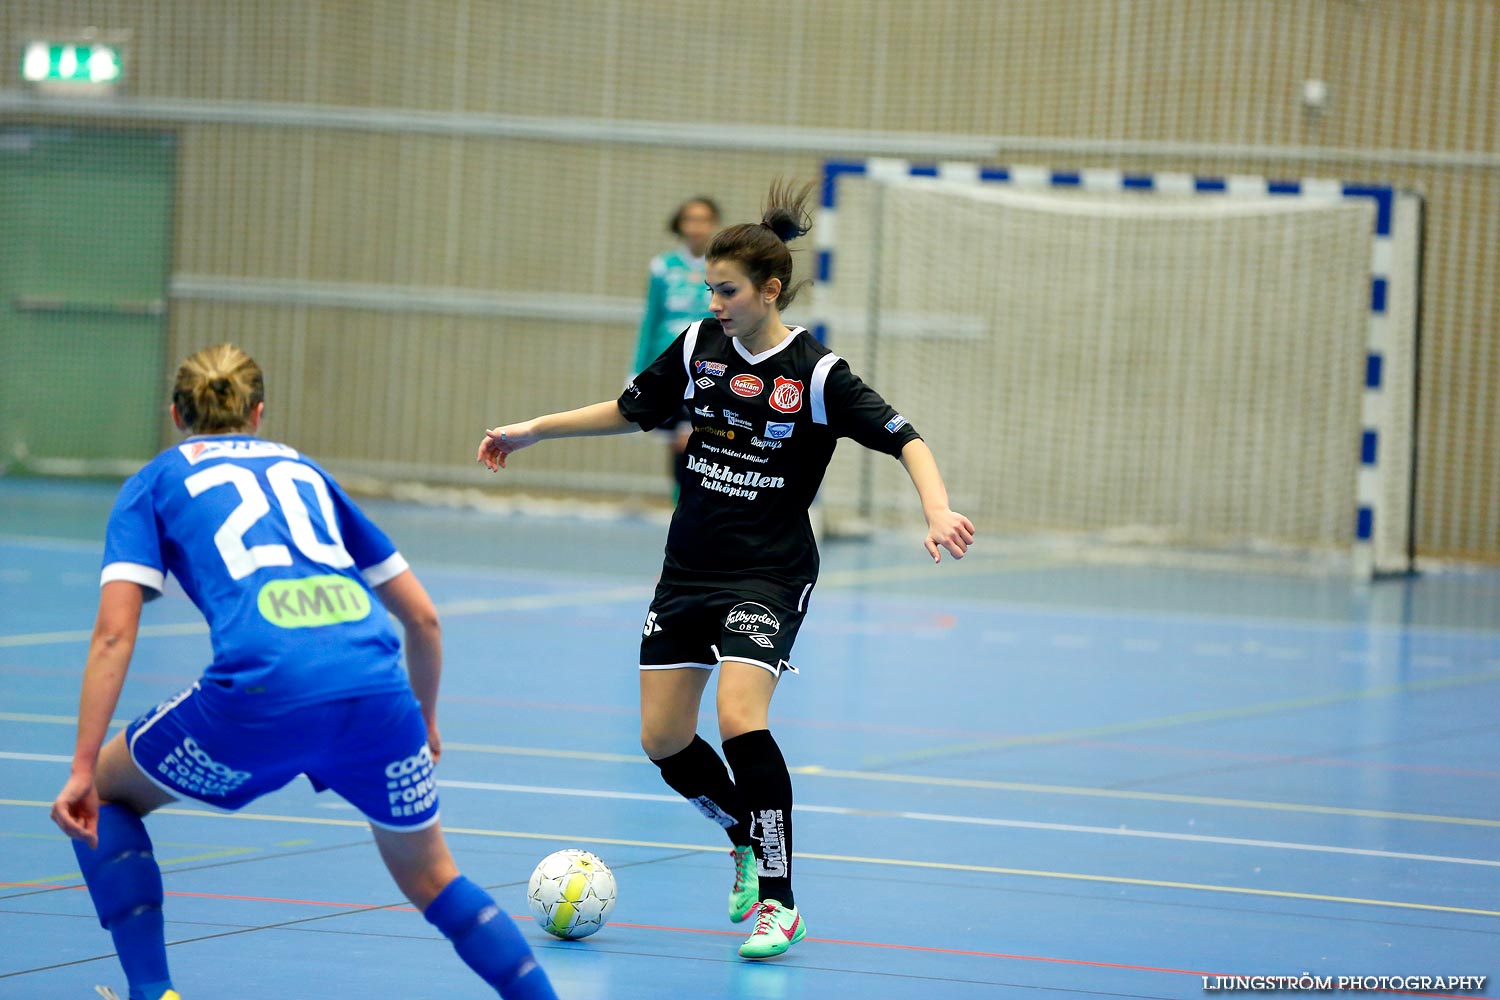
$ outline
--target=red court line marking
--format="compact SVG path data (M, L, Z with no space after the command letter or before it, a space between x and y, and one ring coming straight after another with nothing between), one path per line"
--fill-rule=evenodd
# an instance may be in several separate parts
M809 937L807 941L842 946L995 959L1202 977L1230 974L1131 964L1041 956L877 942ZM419 912L415 907L400 905L385 905L227 894L166 891L165 896L223 900L265 902L366 911ZM613 922L616 927L665 932L738 937L743 931ZM1366 992L1431 997L1447 1000L1473 1000L1473 996L1399 990L1371 990ZM39 886L27 884L27 888L51 888L85 891L85 885ZM533 921L532 916L511 913L512 919ZM16 883L0 883L0 887L21 887Z

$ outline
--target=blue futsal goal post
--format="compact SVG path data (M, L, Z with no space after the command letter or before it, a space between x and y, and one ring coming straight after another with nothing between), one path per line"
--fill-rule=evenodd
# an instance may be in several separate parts
M1328 181L1082 171L872 159L826 163L815 231L818 331L930 438L958 508L997 534L1072 538L1167 552L1207 552L1232 559L1283 556L1312 565L1346 563L1359 575L1399 574L1411 570L1421 199L1389 187ZM911 508L901 469L844 449L832 467L824 494L827 516L877 524Z

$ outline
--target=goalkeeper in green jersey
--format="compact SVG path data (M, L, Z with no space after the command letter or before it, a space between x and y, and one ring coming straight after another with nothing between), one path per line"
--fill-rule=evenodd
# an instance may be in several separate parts
M709 317L709 292L705 283L703 255L711 238L720 225L720 211L714 200L703 195L682 202L668 223L670 231L682 240L681 245L652 258L645 310L642 317L631 373L632 377L645 369L661 355L690 324ZM685 406L678 420L661 428L669 443L669 465L680 492L682 478L688 475L682 456L691 432L690 415Z

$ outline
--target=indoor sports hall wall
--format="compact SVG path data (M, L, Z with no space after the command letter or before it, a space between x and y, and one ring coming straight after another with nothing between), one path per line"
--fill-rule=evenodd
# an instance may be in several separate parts
M13 0L0 6L0 37L11 54L26 35L87 27L129 32L127 95L106 105L39 106L7 81L0 95L0 123L159 129L178 136L168 358L222 337L242 342L270 369L274 432L342 470L465 483L482 424L613 395L626 374L647 259L670 242L662 223L678 199L701 191L719 197L731 221L750 216L772 176L815 177L824 158L884 154L915 158L1386 181L1422 191L1428 203L1417 537L1422 554L1500 560L1500 69L1500 6L1485 0L902 0L768 0L752 7L715 0L371 0L367 1ZM579 441L537 454L516 479L538 486L648 492L666 489L658 446ZM1328 81L1328 105L1311 111L1299 101L1304 79ZM812 295L788 319L807 321L817 309Z

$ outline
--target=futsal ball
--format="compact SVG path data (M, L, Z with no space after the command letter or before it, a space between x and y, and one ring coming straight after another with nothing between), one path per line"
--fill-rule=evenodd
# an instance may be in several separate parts
M554 936L565 939L579 939L593 934L604 925L616 902L616 880L608 866L594 854L580 849L567 849L550 854L538 864L529 881L528 902L538 925Z

